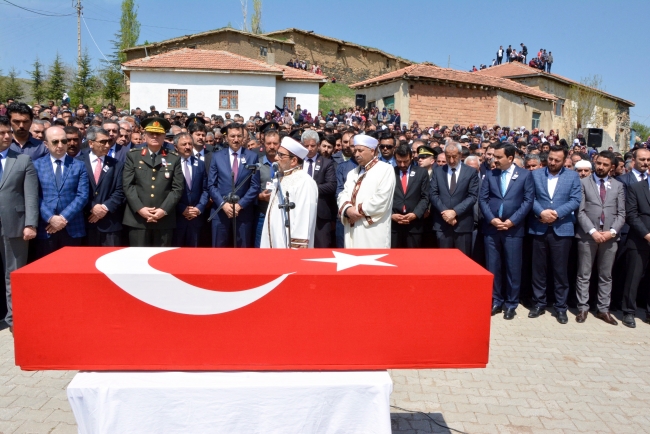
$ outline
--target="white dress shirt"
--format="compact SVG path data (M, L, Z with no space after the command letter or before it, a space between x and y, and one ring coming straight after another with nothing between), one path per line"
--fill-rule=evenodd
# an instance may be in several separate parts
M6 161L9 148L8 148L1 152L0 151L0 156L1 154L2 158L0 161L3 170L3 172L6 165Z
M316 159L318 158L318 154L314 155L316 156L310 157L305 157L303 161L303 163L302 170L307 173L308 173L309 165L309 161L311 158L312 162L312 172L311 176L312 178L315 173L316 163Z
M634 168L633 167L632 172L636 178L636 179L638 182L642 181L641 177L642 173L637 170ZM646 180L648 176L647 172L646 171L642 174L645 175Z
M92 152L89 154L91 165L93 177L95 172L96 166L98 164L100 164L100 168L103 164L103 157L98 157Z
M243 152L243 147L237 151L238 164L238 168L241 169L241 160ZM233 162L234 158L234 153L235 151L233 149L229 148L229 156L230 166L232 167Z
M546 168L547 174L547 187L549 195L550 198L553 199L554 194L560 174L561 174L562 170L555 175L552 175Z
M452 167L448 165L447 176L448 187L450 188L451 184L452 172ZM457 184L459 179L459 174L461 170L462 163L459 163L455 168L456 180Z
M185 169L189 171L190 178L194 179L193 178L193 166L192 162L191 157L189 158L182 158L182 172L185 173Z
M205 150L203 149L200 151L193 150L193 155L201 161L204 161L205 157Z
M54 173L56 173L57 166L56 162L57 160L55 157L50 154L49 154ZM65 158L65 154L64 156L58 159L59 160L61 161L61 172L63 176L63 174L65 170L64 164Z

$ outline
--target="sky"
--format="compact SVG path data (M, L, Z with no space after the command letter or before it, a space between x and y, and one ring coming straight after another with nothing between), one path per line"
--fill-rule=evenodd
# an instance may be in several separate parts
M415 62L428 61L440 66L468 70L474 65L491 63L499 46L526 44L531 54L542 48L552 51L554 57L553 72L577 80L595 75L601 76L604 90L636 104L630 111L631 119L650 125L650 72L646 62L650 57L650 45L643 20L650 15L650 0L548 0L535 2L527 0L457 0L453 1L423 0L319 0L263 0L262 27L265 32L293 27L379 49ZM74 0L0 0L0 14L5 24L0 46L0 68L4 74L14 66L19 76L27 78L37 55L42 64L50 65L57 52L67 64L75 65L77 54L77 21ZM243 21L240 0L136 0L141 27L139 43L154 42L231 25L241 30ZM81 24L82 47L88 51L95 65L112 51L112 40L119 27L121 0L82 0L84 19ZM23 10L6 2L51 15L72 15L68 16L45 16ZM252 0L248 0L249 23L252 12Z

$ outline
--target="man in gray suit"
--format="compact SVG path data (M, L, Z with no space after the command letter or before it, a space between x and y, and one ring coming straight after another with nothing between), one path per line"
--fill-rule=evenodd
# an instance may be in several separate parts
M578 212L578 219L576 238L578 238L578 269L576 287L579 313L576 318L577 323L583 323L587 318L589 307L588 303L590 279L594 263L596 260L598 272L598 300L596 317L612 325L618 324L609 312L612 286L612 270L618 246L616 241L625 222L625 190L622 183L608 176L609 172L615 164L615 155L609 151L603 151L598 154L595 163L596 167L595 173L581 180L582 199Z
M0 252L4 266L4 270L6 290L7 314L5 320L13 333L13 321L11 295L10 273L27 264L28 246L28 241L36 237L39 214L38 189L38 178L30 157L26 154L21 154L9 148L12 142L12 133L10 121L7 117L1 116L0 123Z

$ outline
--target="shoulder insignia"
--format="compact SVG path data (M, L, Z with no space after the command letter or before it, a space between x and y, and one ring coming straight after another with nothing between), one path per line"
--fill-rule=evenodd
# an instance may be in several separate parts
M146 154L147 148L146 147L142 149L141 154L142 156L146 156Z
M132 148L128 151L131 152L135 152L141 150L138 148Z
M176 156L180 155L175 151L170 151L170 154Z
M167 156L167 150L163 149L161 153L162 156L165 157Z

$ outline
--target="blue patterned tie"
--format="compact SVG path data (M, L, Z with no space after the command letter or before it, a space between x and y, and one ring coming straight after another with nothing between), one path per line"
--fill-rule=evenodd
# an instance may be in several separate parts
M501 178L501 189L502 199L505 195L506 191L506 181L507 171L502 171ZM503 212L503 200L499 208L499 218L502 218Z
M56 184L58 189L60 189L62 184L62 171L61 160L55 160L56 166L57 166L55 172L55 178Z

